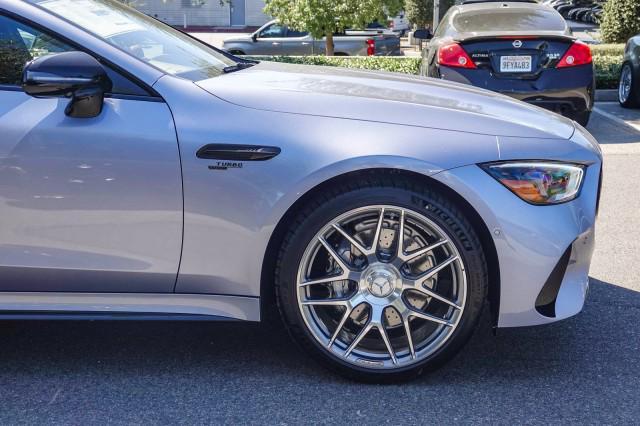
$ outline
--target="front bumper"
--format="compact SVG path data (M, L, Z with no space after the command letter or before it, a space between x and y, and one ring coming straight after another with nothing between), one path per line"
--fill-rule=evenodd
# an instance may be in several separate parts
M587 293L589 281L588 273L594 246L594 236L601 167L601 155L579 129L571 140L533 140L522 138L500 138L501 160L539 159L542 151L549 160L576 162L588 164L580 197L570 202L551 206L536 206L528 204L517 197L476 165L462 167L439 173L434 177L463 196L478 212L491 232L498 256L500 283L490 283L499 287L498 327L528 326L549 323L572 316L581 311ZM557 289L549 288L549 282L556 279Z

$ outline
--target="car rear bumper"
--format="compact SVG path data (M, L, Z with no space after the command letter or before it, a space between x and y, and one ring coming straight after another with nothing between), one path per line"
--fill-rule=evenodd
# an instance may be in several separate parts
M499 286L499 295L497 327L529 326L554 322L579 313L583 307L589 284L589 269L594 246L595 223L601 175L601 161L598 153L583 150L566 140L552 140L557 144L564 144L586 154L573 160L589 164L580 196L571 202L550 206L535 206L521 200L476 165L472 165L442 172L434 177L464 197L480 215L491 234L497 253L499 276L499 283L490 283ZM553 156L560 161L573 161Z
M578 114L592 110L593 106L593 90L589 88L574 89L557 91L550 90L533 93L524 93L500 92L504 94L513 97L517 99L543 108L573 119L577 118Z
M585 65L572 68L558 69L548 69L542 72L538 78L534 80L508 78L496 76L490 69L467 69L439 66L440 77L444 79L472 85L481 88L498 92L561 114L566 116L573 117L578 113L591 110L593 106L595 93L595 85L593 69L592 65Z

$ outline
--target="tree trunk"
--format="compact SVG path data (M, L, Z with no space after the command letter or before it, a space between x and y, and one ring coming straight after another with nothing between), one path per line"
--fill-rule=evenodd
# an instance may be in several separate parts
M326 56L334 56L334 44L333 33L327 33L326 36Z

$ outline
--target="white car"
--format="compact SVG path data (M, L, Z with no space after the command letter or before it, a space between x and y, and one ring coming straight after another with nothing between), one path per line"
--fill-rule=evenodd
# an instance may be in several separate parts
M217 50L113 0L0 0L0 318L176 319L261 321L269 311L278 310L293 339L314 359L349 378L377 382L410 379L451 359L470 338L485 307L498 328L552 323L580 312L588 286L602 163L599 145L585 129L565 118L518 101L474 87L401 74L247 61Z
M396 33L398 33L401 37L405 35L410 29L410 24L406 16L404 11L400 11L398 15L388 18L388 25L390 29Z

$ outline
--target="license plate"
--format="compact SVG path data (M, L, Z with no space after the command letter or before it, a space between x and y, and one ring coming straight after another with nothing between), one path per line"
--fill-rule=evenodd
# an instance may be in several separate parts
M521 72L531 72L532 68L532 60L531 56L502 56L500 59L500 72L510 72L514 73Z

